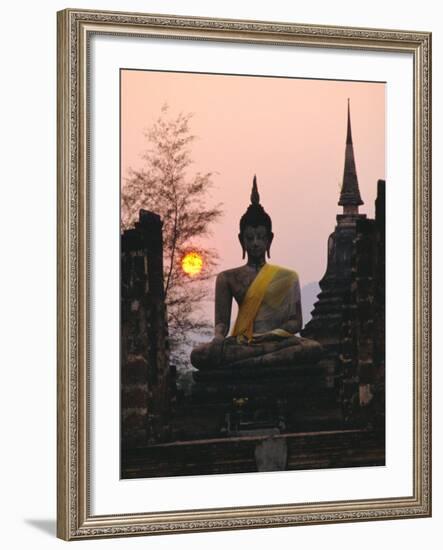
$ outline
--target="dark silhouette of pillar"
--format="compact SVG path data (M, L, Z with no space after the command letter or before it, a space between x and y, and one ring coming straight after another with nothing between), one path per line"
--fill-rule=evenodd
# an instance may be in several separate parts
M135 228L123 232L121 239L121 427L122 449L132 448L154 441L162 441L168 438L168 430L171 405L171 375L168 357L167 325L163 281L162 221L157 214L147 211L141 210Z

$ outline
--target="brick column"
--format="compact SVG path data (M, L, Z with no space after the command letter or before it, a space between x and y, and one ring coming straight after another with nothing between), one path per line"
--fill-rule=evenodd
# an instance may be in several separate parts
M145 444L150 441L167 440L171 398L171 379L168 356L167 326L163 282L162 222L158 214L141 210L139 220L134 229L125 231L121 238L121 436L123 449Z

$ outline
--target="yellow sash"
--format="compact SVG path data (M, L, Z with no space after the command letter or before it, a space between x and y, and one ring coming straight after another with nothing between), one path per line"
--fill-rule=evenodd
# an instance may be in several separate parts
M253 326L255 318L265 295L267 289L274 276L281 268L277 266L269 264L265 264L261 269L249 287L245 297L239 309L234 328L232 332L232 336L244 336L251 342L253 335Z

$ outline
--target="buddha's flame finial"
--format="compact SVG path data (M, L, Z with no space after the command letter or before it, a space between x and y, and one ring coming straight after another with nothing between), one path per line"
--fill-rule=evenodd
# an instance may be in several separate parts
M257 180L256 175L254 175L253 182L252 190L250 199L252 204L258 205L260 202L260 196L258 192L257 184Z

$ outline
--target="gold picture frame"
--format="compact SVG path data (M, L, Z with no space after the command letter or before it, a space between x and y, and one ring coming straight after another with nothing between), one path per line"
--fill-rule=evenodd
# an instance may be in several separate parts
M58 13L58 200L58 394L58 474L57 535L66 540L106 537L176 533L405 518L427 517L431 515L431 155L431 33L406 31L320 26L246 20L214 19L199 17L108 12L68 9ZM89 236L88 99L87 79L89 40L96 33L114 35L272 45L302 46L385 52L404 52L412 55L414 67L413 206L413 320L413 472L413 495L404 497L242 507L171 511L95 516L91 514L90 497L89 430L88 353L89 325L88 240Z

